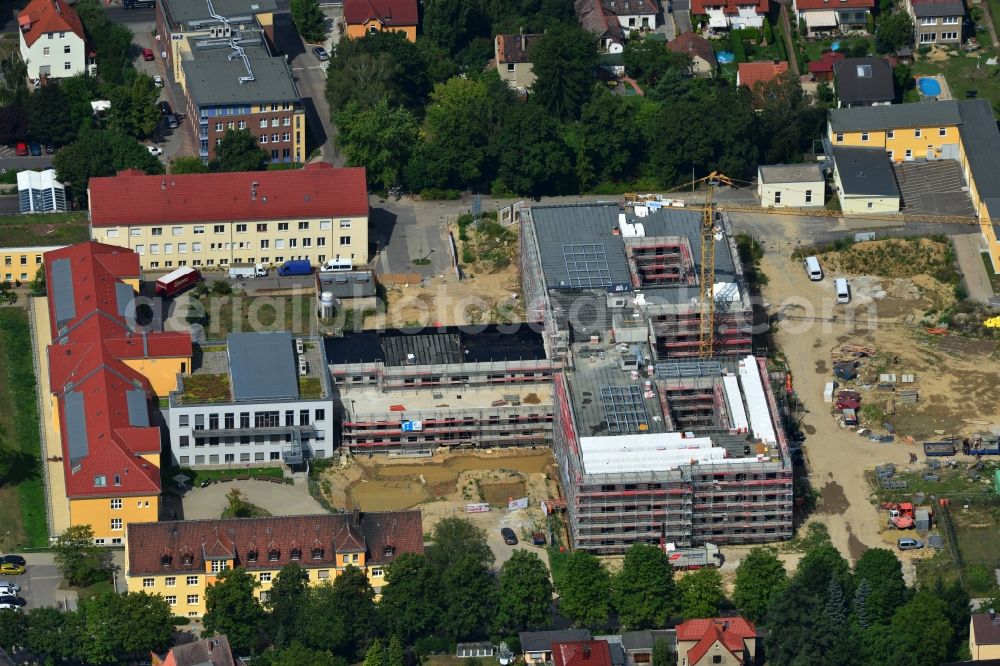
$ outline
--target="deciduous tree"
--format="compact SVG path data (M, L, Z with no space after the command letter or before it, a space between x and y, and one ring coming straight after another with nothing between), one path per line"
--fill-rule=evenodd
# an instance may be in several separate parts
M336 578L332 585L324 584L310 588L300 609L296 638L309 648L341 655L353 663L363 658L363 649L370 637L375 634L377 625L374 591L364 571L349 564Z
M497 582L484 561L484 553L467 555L448 565L440 575L440 593L442 610L438 625L441 634L455 640L484 637L495 617L497 601ZM488 559L492 562L493 556L490 550Z
M143 139L152 135L161 119L161 114L155 105L159 95L159 89L154 84L152 78L144 74L137 74L125 85L116 86L111 90L110 97L111 106L107 115L108 127L132 138Z
M914 23L906 11L898 10L891 13L880 16L877 22L875 35L877 50L882 53L894 53L904 46L912 46L914 42Z
M204 629L202 635L207 637L219 634L226 634L234 650L241 654L248 654L256 648L258 640L258 633L266 615L255 597L255 591L260 585L243 567L219 572L216 582L205 589L205 613L202 620Z
M610 594L611 580L609 572L595 556L582 550L575 550L568 558L559 593L559 610L577 626L588 627L602 626L607 622L610 611Z
M685 72L691 63L691 57L682 53L677 53L667 48L666 42L647 39L631 40L626 45L623 56L626 74L635 79L644 87L654 85L665 75L670 71Z
M397 186L404 166L409 160L418 136L417 124L412 113L400 106L392 106L384 97L368 109L352 103L336 117L339 130L337 142L351 166L366 166L369 182L372 186L387 189Z
M28 99L27 104L28 128L30 136L35 140L47 143L65 144L74 140L79 128L73 125L69 102L60 85L46 85L35 91Z
M64 663L83 658L83 646L87 639L82 612L63 612L55 608L45 607L36 607L27 612L27 633L25 637L25 648L46 662L50 660L56 663Z
M88 525L73 525L65 530L56 540L52 547L56 564L63 578L71 585L86 586L109 578L112 568L110 551L94 544L93 529Z
M499 169L495 187L502 192L511 192L537 197L544 195L561 194L574 189L572 157L568 147L560 135L560 125L545 109L536 104L530 103L513 107L504 123L499 142Z
M298 641L294 641L286 647L267 651L253 663L256 665L265 666L340 666L344 663L328 651L314 650L306 647Z
M200 157L194 156L178 156L171 161L170 168L170 173L175 174L207 173L209 170L208 166L202 161Z
M637 630L664 627L677 603L677 592L670 563L662 549L652 545L636 544L627 549L622 567L613 580L612 598L622 626L629 630Z
M506 635L522 630L537 628L548 624L553 589L547 567L534 552L523 550L515 550L511 558L501 566L500 581L499 606L496 621L496 628L499 633Z
M294 25L302 38L308 42L322 42L326 35L325 18L317 0L291 0L290 9Z
M721 575L716 568L703 568L687 574L677 582L677 588L679 593L680 611L685 620L699 618L714 617L718 615L720 605L724 600Z
M256 137L248 130L227 130L223 135L221 142L216 148L215 157L210 163L210 170L224 172L255 171L265 169L269 160L269 154L258 146Z
M134 654L148 654L152 651L160 651L171 645L173 632L173 616L165 599L159 595L151 595L144 592L134 592L121 595L109 592L84 600L81 604L81 613L84 619L84 629L87 639L80 647L86 664L119 664Z
M267 628L275 644L280 647L288 645L295 636L298 628L298 616L309 588L309 576L307 571L295 562L285 565L277 575L268 594L266 609L270 611L267 624Z
M787 575L783 565L776 555L773 549L761 547L752 549L737 567L734 586L733 601L745 618L758 623L764 619L767 609L787 583Z
M589 98L596 84L593 72L598 63L597 43L593 35L574 24L555 24L539 39L532 49L532 69L536 79L532 89L534 98L555 117L563 120L579 117L580 110Z
M470 559L488 567L493 565L495 556L487 541L486 533L479 527L470 521L459 517L446 517L438 522L431 531L432 545L426 549L426 560L443 574L452 564L462 560Z
M71 186L74 199L82 207L86 202L86 190L89 178L100 176L112 176L122 169L135 168L150 174L163 174L163 165L142 146L132 139L112 130L88 130L82 131L77 141L61 149L54 155L53 163L61 180Z
M388 633L409 642L416 637L433 634L436 629L441 610L440 588L439 584L440 578L436 569L421 554L405 553L389 566L385 574L386 585L379 606L384 624L389 629Z

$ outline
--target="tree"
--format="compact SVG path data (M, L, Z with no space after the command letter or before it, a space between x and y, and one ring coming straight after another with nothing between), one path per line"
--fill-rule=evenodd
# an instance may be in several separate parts
M866 619L869 623L888 623L896 611L906 600L908 595L900 561L893 552L883 548L870 548L865 551L855 566L855 575L859 580L866 580L870 585L865 601Z
M465 47L470 40L480 18L478 3L471 0L427 0L424 4L424 14L422 25L424 33L441 48L453 54Z
M257 512L257 507L249 502L245 494L238 488L233 488L226 495L228 505L224 512L224 516L230 518L246 518L253 517Z
M684 72L691 66L691 57L683 53L676 53L668 48L665 42L647 39L631 40L627 42L623 55L626 74L635 79L644 87L654 85L665 75L670 71Z
M363 648L374 634L377 626L376 609L373 590L364 571L349 564L336 578L332 585L325 584L309 588L300 609L299 619L295 638L311 649L325 651L344 656L351 664L363 658Z
M853 595L854 589L849 563L831 543L825 543L806 552L799 564L794 579L809 593L821 597L827 593L830 579L835 577L841 585L843 591L849 595Z
M893 75L895 87L895 93L896 97L895 101L902 102L906 91L913 87L914 83L914 79L912 75L912 71L909 65L902 63L898 63L893 69Z
M480 528L470 521L459 517L446 517L438 522L431 532L432 545L426 549L426 558L429 563L443 573L452 565L460 561L470 559L487 567L492 566L495 561L495 556L487 541L486 533Z
M718 615L719 608L724 599L721 576L718 570L713 568L703 568L687 574L677 582L677 588L680 599L680 612L685 620L699 618L714 617Z
M0 144L10 145L22 140L24 136L28 133L28 119L24 109L20 106L13 105L6 107L0 108Z
M160 121L161 115L156 105L160 92L150 76L143 74L132 77L128 83L112 88L109 97L111 105L107 115L108 127L132 138L143 139L152 135Z
M870 652L870 663L878 663L887 666L934 666L947 662L954 631L948 619L947 604L928 591L919 591L893 615L889 627L877 634L875 647Z
M397 636L393 636L390 640L386 657L387 666L405 666L406 662L406 651L401 641Z
M122 84L128 76L136 74L129 56L129 47L134 39L131 31L124 25L111 22L104 13L102 3L98 0L81 0L74 5L87 35L93 43L102 80L114 84Z
M46 143L67 144L75 139L79 128L73 124L73 120L71 116L69 102L60 85L46 85L35 91L28 99L26 108L28 120L28 129L30 136L36 140Z
M762 622L768 608L787 583L787 575L783 565L776 555L774 549L759 547L751 550L737 568L734 586L733 601L744 617L754 622Z
M59 150L54 156L53 163L61 181L71 185L74 199L82 208L86 202L86 193L89 177L112 176L121 170L132 168L138 169L150 174L163 174L163 165L142 146L130 138L112 130L89 130L82 131L75 142Z
M652 666L674 666L676 663L676 657L668 642L663 639L658 639L654 642L652 656Z
M194 156L178 156L172 160L170 167L170 173L175 174L207 173L209 170L208 166L202 161L200 157Z
M87 639L84 627L82 612L63 612L55 608L45 607L31 608L27 615L27 630L24 646L46 664L50 660L54 662L66 662L77 659L82 659L82 648Z
M671 566L664 551L656 546L644 544L633 544L626 552L623 564L613 582L612 599L622 626L628 630L636 630L665 627L677 600L677 593Z
M768 662L774 666L796 666L810 664L826 664L853 663L835 661L833 656L838 648L836 644L840 633L833 631L827 618L823 594L816 594L804 586L797 575L784 591L776 597L774 603L767 613L768 626L773 628L764 641ZM824 591L829 584L828 579Z
M0 647L7 652L12 653L17 649L22 647L26 644L28 628L27 614L14 610L0 610Z
M267 627L274 643L279 647L288 645L296 634L299 613L309 586L309 576L307 571L295 562L284 566L275 578L267 597L266 607L270 612Z
M598 62L597 42L592 34L575 25L556 24L539 38L532 50L532 70L536 77L532 90L534 98L556 118L565 120L579 117L580 110L589 98L596 83L592 73Z
M259 584L254 577L241 567L219 573L216 582L205 589L205 605L206 611L203 617L203 638L219 634L226 634L233 650L242 654L250 653L257 645L258 631L262 625L265 615L255 596L255 591Z
M0 106L14 106L23 107L30 93L27 84L27 66L18 53L14 51L9 57L0 61L0 69L3 75L0 81Z
M548 624L553 589L547 568L535 553L524 550L515 550L511 558L501 566L500 574L499 606L495 624L499 634L508 635L521 630L536 628Z
M589 627L602 626L607 622L610 611L610 592L611 582L610 575L599 560L591 554L581 550L575 550L568 558L559 589L559 610L577 626Z
M386 666L386 654L380 639L374 639L366 654L363 662L363 666Z
M124 662L129 655L148 654L152 651L162 651L172 643L173 631L173 615L165 599L159 595L151 595L144 592L133 592L123 595L109 592L82 601L81 608L87 640L81 645L84 660L88 664L116 664Z
M112 570L111 553L106 549L94 544L93 529L88 525L73 525L66 529L57 539L51 548L55 554L55 561L61 575L72 586L87 586L102 580L107 580Z
M499 168L495 187L502 192L519 193L535 197L565 193L573 189L572 157L566 144L560 135L559 122L537 104L529 103L516 106L508 115L503 126L499 142Z
M292 0L290 6L293 23L301 37L308 42L322 42L326 37L325 18L317 0Z
M617 181L631 177L642 156L643 147L639 139L639 130L635 117L638 105L628 98L613 95L605 89L599 88L583 108L580 121L574 125L570 131L576 138L576 174L581 190L589 189L601 181Z
M258 146L256 137L248 130L226 130L220 144L216 147L215 158L211 161L209 166L211 171L222 172L257 171L265 169L269 160L269 154Z
M497 600L497 583L484 560L484 553L466 555L448 565L440 575L440 598L442 609L438 624L441 634L455 640L483 636L495 619ZM489 562L493 560L492 552L489 552ZM462 523L467 522L457 518Z
M338 666L344 662L335 657L328 651L314 650L306 647L297 641L293 641L289 646L265 652L259 659L254 661L254 665L267 666L301 666L305 665L314 666Z
M353 103L337 116L338 137L337 142L347 159L348 164L354 166L362 165L366 167L369 183L374 187L389 189L398 185L403 167L409 160L418 135L417 124L412 113L400 106L391 107L387 99L382 98L370 108L364 109Z
M896 53L901 47L912 46L914 42L914 24L909 15L904 11L897 11L892 13L882 15L878 20L875 33L876 47L880 53Z
M391 106L402 105L415 113L422 108L434 82L444 80L454 73L454 65L436 49L420 47L410 42L402 32L380 31L358 39L342 40L331 58L328 70L326 93L334 117L352 101L357 102L361 109L367 109L383 97L387 97ZM431 78L432 70L438 78Z
M385 574L385 586L379 608L382 613L383 623L388 627L390 635L396 635L408 642L419 636L434 634L440 614L439 575L422 554L405 553L389 566Z

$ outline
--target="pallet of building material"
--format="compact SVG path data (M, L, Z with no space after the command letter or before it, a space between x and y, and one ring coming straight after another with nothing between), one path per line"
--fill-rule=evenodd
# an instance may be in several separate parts
M891 391L889 392L895 391L895 384L888 382L881 382L876 385L876 389L882 391Z
M896 381L896 375L893 373L880 373L879 376L879 382L882 383L894 384Z
M881 487L885 489L893 489L897 490L906 489L908 485L906 481L897 479L884 479L880 481Z
M900 402L904 404L913 404L918 402L918 391L915 389L909 389L905 390L897 391L897 396Z
M885 406L885 415L895 415L895 399L887 399Z
M494 407L506 406L509 402L505 400L496 400L492 402L491 401L491 406Z
M902 374L900 378L901 383L907 384L911 384L915 382L915 374Z

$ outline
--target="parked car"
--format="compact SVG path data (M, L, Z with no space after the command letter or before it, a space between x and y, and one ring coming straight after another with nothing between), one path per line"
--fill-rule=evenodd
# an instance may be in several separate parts
M13 554L5 555L0 558L0 563L5 563L10 562L22 566L26 567L27 563L23 556Z
M172 107L168 101L161 101L156 105L162 115L169 115L173 114Z
M512 529L508 527L501 528L501 534L504 540L505 544L510 545L518 545L518 539L515 533Z
M20 612L20 607L16 605L10 604L0 604L0 611L5 610L10 610Z
M915 549L922 549L924 545L922 541L909 537L904 537L897 540L897 546L899 550L903 551Z
M28 156L29 152L27 144L23 142L18 142L15 149L17 156Z
M312 49L317 58L321 61L325 61L329 60L329 54L324 47L319 46Z
M7 605L22 606L26 605L26 600L15 595L0 595L0 605Z
M160 147L151 145L147 145L147 149L152 156L158 156L162 155L163 151Z
M179 127L179 123L178 119L176 115L172 113L165 115L165 120L166 124L169 129L175 129Z
M142 56L144 61L153 61L155 56L153 50L149 48L144 48L142 51Z
M41 144L37 142L32 142L29 144L29 148L31 156L40 156L43 154L43 150Z
M13 575L20 575L26 573L26 567L12 562L5 562L0 562L0 574Z
M837 409L858 409L860 405L859 401L853 399L840 397L836 404Z
M155 86L157 87L161 87L165 86L163 81L162 76L158 75L154 75L153 80Z
M17 585L9 581L4 580L0 582L0 596L8 596L15 595L22 589Z
M54 154L54 153L56 149L54 145L55 144L53 144L49 143L45 144L44 149L46 154Z
M851 390L841 390L837 395L838 399L848 399L857 401L861 401L861 396L859 392Z

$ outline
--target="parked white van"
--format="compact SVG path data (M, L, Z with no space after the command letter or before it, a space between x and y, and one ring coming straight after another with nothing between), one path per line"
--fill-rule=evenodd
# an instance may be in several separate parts
M849 303L851 300L850 288L847 279L843 278L837 278L835 281L835 288L837 296L837 303L842 304Z
M823 279L823 272L817 257L813 256L805 257L804 266L811 281L818 281Z

